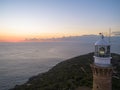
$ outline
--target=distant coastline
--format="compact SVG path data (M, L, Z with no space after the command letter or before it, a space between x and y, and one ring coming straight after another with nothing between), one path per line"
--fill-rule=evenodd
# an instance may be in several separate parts
M91 39L97 40L99 37L100 36L96 35L90 34L92 35L88 35L76 36L65 36L57 38L52 37L54 38L43 38L45 39L37 38L27 38L23 41L32 42L49 42L62 41L76 41L87 40L88 42L88 38ZM120 38L120 35L114 35L116 36L111 36L111 40L112 38L113 40L117 38ZM109 37L106 36L107 40Z

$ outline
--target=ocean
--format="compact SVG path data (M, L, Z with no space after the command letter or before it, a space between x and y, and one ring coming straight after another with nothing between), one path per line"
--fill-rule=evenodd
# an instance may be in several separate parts
M7 90L14 87L16 84L19 85L24 83L31 77L40 73L45 72L47 71L58 63L62 61L73 57L91 52L95 51L94 50L94 41L73 41L62 41L60 42L29 42L9 43L1 42L0 45L0 90ZM115 38L111 44L111 52L117 53L120 54L120 40L115 40Z

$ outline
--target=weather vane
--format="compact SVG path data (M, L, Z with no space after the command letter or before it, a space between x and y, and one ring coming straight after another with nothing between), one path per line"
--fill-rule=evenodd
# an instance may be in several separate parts
M99 35L101 35L102 40L104 37L103 33L99 33Z

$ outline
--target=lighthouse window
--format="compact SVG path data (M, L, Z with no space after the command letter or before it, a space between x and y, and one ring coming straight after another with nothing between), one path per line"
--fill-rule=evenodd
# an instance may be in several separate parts
M95 56L98 56L98 46L95 46Z
M110 46L108 46L107 49L107 54L110 54Z
M95 52L99 51L98 50L98 46L95 46Z
M101 57L105 55L105 48L103 47L102 46L99 50L99 54Z

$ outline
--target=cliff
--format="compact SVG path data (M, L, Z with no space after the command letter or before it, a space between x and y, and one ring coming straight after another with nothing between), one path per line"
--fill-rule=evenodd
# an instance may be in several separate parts
M92 72L90 66L90 65L93 61L93 53L89 53L89 54L78 56L64 61L59 63L48 71L49 72L42 73L36 76L31 77L27 82L22 85L17 85L12 89L9 90L76 90L77 88L86 87L88 88L84 90L90 90L92 87ZM112 63L115 68L114 67L113 81L113 85L112 83L113 90L119 90L120 88L120 59L120 55L112 53Z

